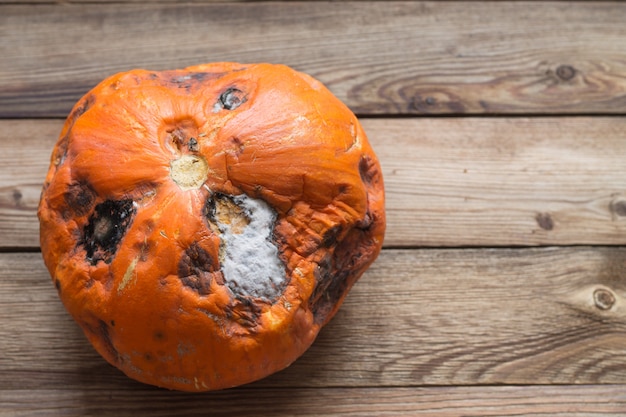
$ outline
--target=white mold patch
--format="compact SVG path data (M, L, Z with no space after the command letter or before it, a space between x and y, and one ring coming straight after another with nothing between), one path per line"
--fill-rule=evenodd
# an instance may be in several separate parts
M225 283L235 295L259 298L273 302L282 294L286 280L285 268L279 257L278 249L272 239L276 215L270 206L262 200L254 199L244 195L233 196L216 196L209 213L209 220L214 231L219 232L221 240L220 256L221 268L224 277Z

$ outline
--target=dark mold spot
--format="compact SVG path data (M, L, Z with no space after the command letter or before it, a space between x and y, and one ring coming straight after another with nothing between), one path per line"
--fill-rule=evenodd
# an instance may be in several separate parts
M70 185L64 196L65 202L75 215L80 216L86 215L92 208L96 198L96 193L86 182L78 182Z
M261 314L262 309L261 308L254 299L248 296L237 295L232 305L228 306L225 311L227 318L236 322L242 326L250 330L256 327Z
M197 152L199 149L198 141L194 137L190 138L187 145L190 152Z
M554 229L554 222L550 214L548 213L538 213L535 218L535 219L537 223L543 230L550 231Z
M77 107L73 110L69 117L73 124L76 120L91 108L95 102L95 95L90 94L83 98L83 99Z
M210 72L193 72L193 73L177 71L164 71L158 74L151 74L150 78L156 81L155 83L169 87L183 89L189 92L194 89L207 84L211 81L219 78L225 74L221 72L214 73Z
M119 353L113 344L107 323L104 321L100 320L97 332L98 336L99 335L108 356L116 362L120 362L120 357Z
M58 168L59 166L63 164L67 157L68 150L69 146L69 137L71 130L71 128L59 141L56 147L53 160L53 164Z
M316 282L316 286L311 298L311 309L314 316L314 320L316 324L323 324L347 289L347 278L350 271L344 270L338 270L336 263L336 257L331 257L328 255L319 262L315 272Z
M115 327L115 321L114 320L110 320L110 323L111 327Z
M375 222L375 215L371 213L368 208L363 218L358 222L357 223L355 227L360 230L365 232L368 231Z
M341 239L336 245L332 254L328 254L318 262L318 266L315 272L316 285L310 300L310 308L317 324L325 324L335 312L338 305L354 282L370 262L369 258L363 255L372 251L377 244L370 236L371 232L370 227L364 230L357 225L347 232L343 232Z
M246 95L240 90L234 87L230 87L221 94L218 101L218 105L223 108L227 110L234 110L247 101Z
M212 274L215 270L215 262L211 255L196 243L193 243L190 247L186 249L178 265L178 275L183 285L191 289L201 295L208 295L210 292L210 286L212 278Z
M158 341L160 341L165 340L165 336L163 332L161 331L156 331L154 334L154 339Z
M378 174L378 171L376 165L369 155L363 155L359 162L359 170L360 176L363 182L368 185L374 182L375 178Z
M92 265L96 265L98 261L111 262L126 231L132 222L136 210L133 205L133 201L129 199L123 200L108 200L96 206L93 214L90 216L88 224L84 227L82 244L87 252L87 258Z
M207 219L213 224L217 223L215 217L216 216L217 208L218 201L223 201L232 202L232 197L222 193L214 193L211 197L207 199L203 209L203 216Z
M339 237L342 233L343 229L341 225L335 225L329 229L325 232L322 239L321 246L325 248L328 248L337 244Z
M91 108L95 102L95 97L90 94L82 99L79 105L75 107L68 117L69 125L64 137L60 138L56 146L56 151L53 160L53 164L57 167L63 164L67 157L71 132L76 120Z
M564 81L569 81L575 77L576 73L576 69L573 67L569 65L560 65L556 70L556 74L558 78Z
M244 143L237 137L233 137L231 140L232 145L232 149L233 149L235 154L239 155L240 154L244 151L245 147Z

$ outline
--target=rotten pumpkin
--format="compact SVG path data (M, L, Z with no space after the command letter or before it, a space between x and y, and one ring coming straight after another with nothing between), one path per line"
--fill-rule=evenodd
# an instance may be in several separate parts
M352 285L377 257L382 245L385 223L383 182L379 163L355 115L317 80L282 65L218 63L160 72L137 70L110 76L78 101L67 119L53 152L39 207L42 256L64 304L98 352L127 375L145 383L185 391L202 391L231 387L256 380L287 367L310 346L321 329L337 311Z

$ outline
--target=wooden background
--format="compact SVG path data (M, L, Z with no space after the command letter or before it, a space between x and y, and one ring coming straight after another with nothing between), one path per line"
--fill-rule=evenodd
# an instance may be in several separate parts
M229 416L233 415L454 416L626 416L626 3L591 1L401 1L269 2L79 1L61 2L0 0L0 416ZM386 182L388 227L384 252L352 291L342 309L308 352L289 369L249 386L207 394L188 394L165 391L133 382L99 358L63 309L40 259L36 207L51 148L73 103L100 80L113 73L134 68L173 69L208 61L281 62L317 77L358 114L380 158Z

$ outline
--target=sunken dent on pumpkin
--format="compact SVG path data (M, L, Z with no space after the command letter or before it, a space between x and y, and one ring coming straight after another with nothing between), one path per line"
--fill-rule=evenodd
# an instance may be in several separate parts
M217 194L207 203L206 213L210 228L220 236L220 261L225 285L238 297L248 297L259 298L265 301L272 302L278 299L283 292L287 279L284 265L280 258L278 249L273 241L274 227L277 215L265 201L258 199L254 199L244 194L233 197Z
M209 169L207 162L202 156L185 154L179 158L171 161L170 166L170 175L173 181L183 190L187 190L198 189L206 182Z
M92 265L96 265L100 261L107 263L111 262L117 250L119 244L131 223L136 210L132 199L125 199L123 200L107 200L102 203L97 205L89 219L88 223L83 230L83 235L81 243L86 251L86 258Z

